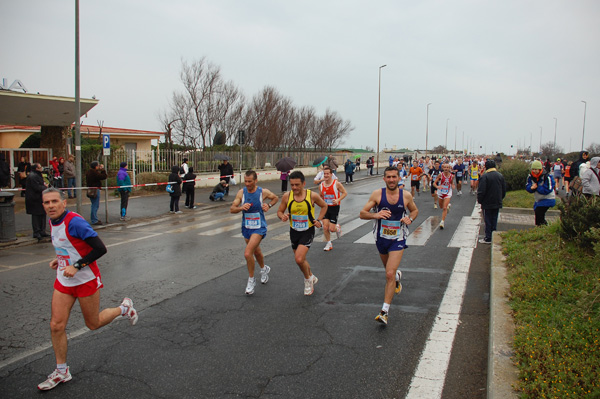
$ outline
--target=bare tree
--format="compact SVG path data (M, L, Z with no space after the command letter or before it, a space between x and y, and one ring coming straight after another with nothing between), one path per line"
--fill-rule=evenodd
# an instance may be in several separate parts
M313 147L322 150L330 150L343 143L343 139L354 129L349 121L345 121L334 111L327 109L325 115L319 118L317 125L318 127L314 132L311 140Z
M544 159L549 158L547 159L552 159L557 155L555 154L559 154L563 153L563 151L562 147L557 145L555 149L554 143L553 141L549 141L541 146L541 158Z
M600 154L600 144L595 143L591 143L586 149L590 155L591 156L599 156Z

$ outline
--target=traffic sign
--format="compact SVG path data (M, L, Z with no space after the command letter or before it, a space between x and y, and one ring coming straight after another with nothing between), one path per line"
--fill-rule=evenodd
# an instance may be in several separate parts
M103 155L106 156L110 156L110 135L108 134L103 134Z

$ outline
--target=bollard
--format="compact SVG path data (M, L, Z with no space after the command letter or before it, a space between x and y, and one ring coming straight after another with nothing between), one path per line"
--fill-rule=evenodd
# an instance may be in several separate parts
M16 240L15 220L14 207L15 203L13 201L14 194L10 192L0 192L0 242L7 242Z

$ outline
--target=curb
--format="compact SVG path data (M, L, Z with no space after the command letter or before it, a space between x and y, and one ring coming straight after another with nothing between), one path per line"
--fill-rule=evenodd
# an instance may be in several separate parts
M492 399L518 398L518 393L512 388L518 384L518 370L514 365L512 358L514 354L512 343L514 338L514 331L515 327L508 302L509 284L506 277L507 272L502 251L502 238L498 232L494 232L492 239L490 285L490 311L488 357L487 398Z

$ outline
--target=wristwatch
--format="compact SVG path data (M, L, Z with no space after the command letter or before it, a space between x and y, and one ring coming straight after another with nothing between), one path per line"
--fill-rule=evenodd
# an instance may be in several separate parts
M409 220L411 221L411 224L414 220L409 216Z
M272 204L268 204L268 207L271 208L274 206Z
M75 262L72 266L78 270L81 270L83 267L87 266L87 265L79 263L80 262Z

